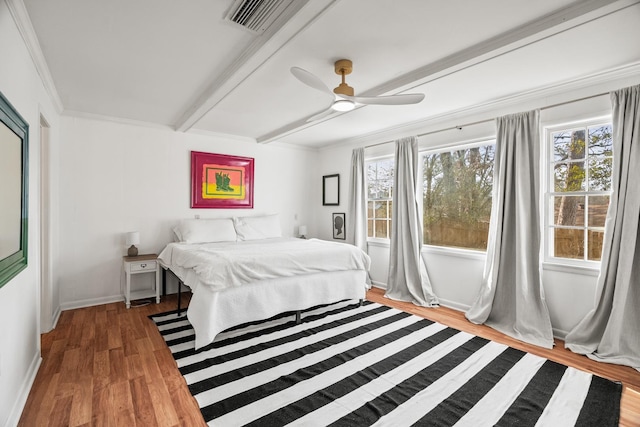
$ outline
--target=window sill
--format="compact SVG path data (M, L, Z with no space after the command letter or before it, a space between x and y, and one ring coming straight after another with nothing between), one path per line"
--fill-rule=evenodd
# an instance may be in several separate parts
M478 260L484 262L486 258L486 252L467 249L448 247L444 247L428 245L423 245L421 252L425 253L449 256L468 259ZM370 238L366 241L369 246L385 248L390 248L390 240L386 239L374 239Z
M596 262L593 266L589 265L573 265L557 262L546 261L542 263L543 270L555 271L572 274L593 276L597 277L600 272L600 268Z
M458 248L427 245L422 246L422 252L426 253L442 255L451 256L461 258L477 260L481 261L485 261L486 257L486 251L479 251L475 250Z
M388 248L390 247L390 240L388 239L383 239L369 238L366 243L370 246Z

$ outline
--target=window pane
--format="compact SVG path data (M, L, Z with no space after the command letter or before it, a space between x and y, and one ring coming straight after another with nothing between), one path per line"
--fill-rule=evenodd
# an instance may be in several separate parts
M554 161L560 161L568 159L569 146L571 139L571 132L567 131L560 132L552 133L551 137L553 142L553 147Z
M393 180L394 174L394 160L392 159L379 160L381 161L376 162L377 166L377 174L376 179L381 180Z
M391 198L391 190L393 183L393 181L380 180L368 181L368 199L386 199Z
M578 130L557 132L552 134L554 161L571 160L575 160L584 159L585 155L585 129L576 129Z
M556 164L554 167L554 191L558 192L585 191L585 175L584 162L574 162L572 163L566 163Z
M611 178L613 163L613 159L609 157L595 157L589 159L589 191L611 191Z
M572 226L584 226L585 222L584 218L585 214L584 206L585 206L585 196L556 196L554 199L554 220L553 224L557 225Z
M488 145L469 149L425 155L423 159L423 206L424 244L474 249L486 249L486 245L491 207L491 199L495 146Z
M390 210L392 194L394 167L394 159L383 159L367 163L367 196L368 200L367 207L368 231L368 237L372 237L388 239L388 219L390 216Z
M425 233L424 240L424 244L440 246L454 247L483 250L487 248L488 229L489 223L466 224L456 221L442 219L442 220L432 223L430 227Z
M387 220L375 220L375 237L380 238L388 238L387 229Z
M589 144L588 151L590 156L612 156L613 145L612 140L612 127L611 123L606 125L596 126L589 127Z
M591 227L604 227L609 204L610 196L589 196L588 219L588 225Z
M383 218L385 219L388 218L387 211L387 202L385 201L379 201L375 203L375 211L374 216L376 219Z
M584 231L581 229L566 229L554 228L554 255L557 257L577 259L584 259Z
M597 261L601 259L603 243L604 232L597 230L588 230L588 260Z

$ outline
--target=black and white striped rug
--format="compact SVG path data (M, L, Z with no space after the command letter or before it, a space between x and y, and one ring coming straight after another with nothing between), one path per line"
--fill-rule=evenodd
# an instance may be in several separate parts
M434 426L599 426L617 426L622 385L616 383L389 307L367 302L361 307L352 301L311 309L303 313L303 324L295 325L293 315L285 315L262 322L244 325L221 333L210 346L195 352L193 331L185 316L177 318L175 312L151 316L167 343L205 419L210 425L223 426L249 425L260 426L359 426L364 425L399 426L421 425Z

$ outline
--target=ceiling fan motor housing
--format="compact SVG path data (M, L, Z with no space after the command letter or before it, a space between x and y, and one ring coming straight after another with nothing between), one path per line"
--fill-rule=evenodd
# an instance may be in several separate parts
M339 95L354 96L354 89L345 82L345 76L351 73L353 69L352 61L347 59L343 59L336 61L334 65L335 73L342 76L342 83L337 87L333 89L333 92Z
M333 92L339 95L354 96L354 89L350 86L345 83L341 83L339 86L333 89Z

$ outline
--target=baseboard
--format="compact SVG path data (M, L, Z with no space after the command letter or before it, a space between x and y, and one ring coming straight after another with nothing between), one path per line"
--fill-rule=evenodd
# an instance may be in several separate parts
M36 377L37 373L42 361L39 351L34 357L27 373L25 376L25 380L21 386L19 391L17 394L17 398L7 420L5 427L17 426L25 406L28 397Z
M60 304L60 310L64 311L73 309L82 308L111 303L124 301L123 295L118 294L118 295L106 297L87 299L64 303Z
M371 283L373 287L379 288L385 290L386 290L386 283L378 282L372 280Z
M453 301L440 298L439 299L440 305L449 308L453 309L458 311L465 312L471 307L468 305Z
M57 323L60 317L62 311L60 305L58 305L52 319L52 330L56 328Z
M566 331L562 330L555 328L552 329L554 337L556 338L564 341L566 338L567 333L568 335L568 331Z

